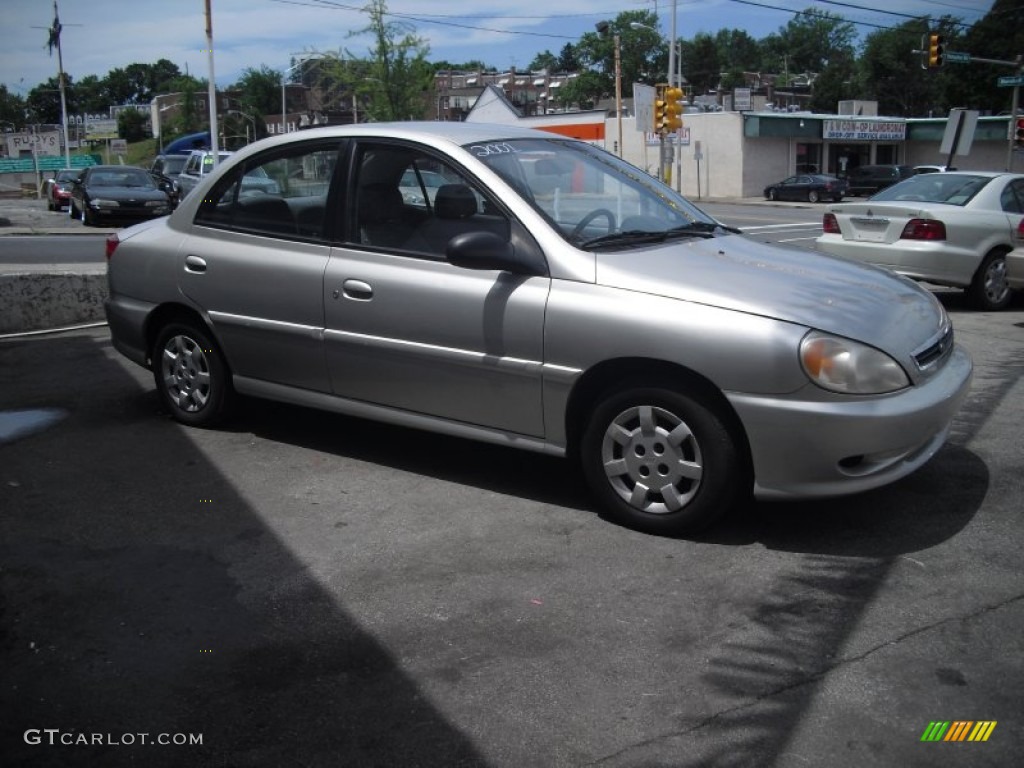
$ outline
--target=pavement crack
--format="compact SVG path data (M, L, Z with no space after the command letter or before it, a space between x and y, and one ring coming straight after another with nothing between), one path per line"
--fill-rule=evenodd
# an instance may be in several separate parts
M708 727L723 718L755 707L778 696L808 685L816 683L838 668L865 660L881 650L895 646L947 624L972 620L1024 600L1024 594L1007 598L995 604L984 606L965 615L947 617L918 628L852 656L842 657L826 667L785 685L778 686L736 705L722 709L696 722L691 726L658 735L629 745L615 752L599 758L587 764L595 766L613 761L632 751L672 739L685 737Z

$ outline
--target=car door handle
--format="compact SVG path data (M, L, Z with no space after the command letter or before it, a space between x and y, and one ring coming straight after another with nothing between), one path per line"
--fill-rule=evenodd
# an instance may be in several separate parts
M206 261L200 257L193 255L187 255L185 259L185 271L193 273L203 273L206 271L207 265Z
M360 280L348 279L343 282L343 290L346 297L354 300L369 301L373 295L373 289L369 284Z

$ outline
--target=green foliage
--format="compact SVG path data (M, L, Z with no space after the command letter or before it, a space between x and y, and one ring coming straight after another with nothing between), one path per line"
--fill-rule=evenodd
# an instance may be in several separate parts
M13 127L19 127L23 124L25 116L25 100L18 95L8 91L6 85L0 84L0 131L11 129Z
M546 71L551 72L556 72L559 68L558 58L549 50L545 50L535 56L528 66L529 71L534 72Z
M125 139L130 142L137 142L145 138L147 133L147 115L139 110L133 109L124 109L118 115L118 132L120 137Z
M956 45L947 45L947 50L960 50L978 56L995 60L1014 61L1018 55L1024 54L1024 5L1018 0L996 0L989 12L962 35ZM951 106L965 106L969 108L988 109L996 113L1009 110L1012 89L997 86L998 77L1011 74L1015 71L1007 66L976 63L966 65L948 64L943 68L946 76L943 82L945 103Z
M27 122L57 124L61 123L61 106L58 77L54 76L29 91L26 100L26 107L28 111ZM75 112L74 99L69 98L66 105L70 114ZM71 77L65 74L65 87L69 86L71 82ZM67 88L66 95L71 96L71 91Z
M719 82L720 65L718 57L718 50L715 40L711 35L704 33L698 33L691 41L680 43L683 72L696 94L705 93L709 90L716 88Z
M404 22L387 21L388 13L386 0L373 0L363 9L370 17L370 25L352 34L372 34L375 43L370 50L370 78L361 82L358 92L365 95L370 120L383 121L418 119L423 113L427 94L433 84L433 69L426 59L429 49L424 40L414 34L414 27Z

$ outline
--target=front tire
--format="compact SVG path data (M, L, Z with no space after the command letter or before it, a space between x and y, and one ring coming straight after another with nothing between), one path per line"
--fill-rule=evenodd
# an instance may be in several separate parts
M808 190L808 203L817 203L820 198L819 193L815 190Z
M674 535L695 533L722 519L750 489L740 446L718 408L706 400L662 387L637 387L606 396L594 410L580 443L580 457L585 478L596 500L609 516L625 526L650 533Z
M775 189L771 189L768 194L768 199L771 201L776 201L778 198L778 194L776 190Z
M190 323L174 323L165 327L158 336L152 355L152 367L156 386L162 402L176 420L187 425L201 427L213 426L227 417L233 397L229 370L217 345L206 331Z
M984 311L996 311L1004 309L1010 304L1012 297L1012 292L1006 280L1006 264L1005 253L997 252L992 252L985 257L974 276L972 283L966 292L970 303L977 309Z

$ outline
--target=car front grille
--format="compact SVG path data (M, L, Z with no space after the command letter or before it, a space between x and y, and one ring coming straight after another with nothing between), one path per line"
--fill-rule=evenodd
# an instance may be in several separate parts
M918 368L924 371L935 367L951 353L954 343L954 332L951 323L938 339L913 355Z

